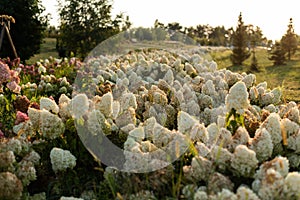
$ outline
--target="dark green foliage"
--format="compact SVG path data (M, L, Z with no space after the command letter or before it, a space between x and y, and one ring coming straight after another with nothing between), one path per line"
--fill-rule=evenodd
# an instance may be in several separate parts
M270 58L269 56L269 60L272 60L274 65L275 66L279 65L283 65L285 63L286 59L285 55L286 53L283 49L281 44L280 42L276 42L272 49L271 54L270 52L271 56Z
M298 41L297 36L294 31L292 18L290 18L290 23L289 21L288 29L285 35L282 37L281 42L283 50L288 53L287 54L288 60L290 60L292 55L294 55L297 49Z
M255 50L253 50L252 53L251 63L250 67L250 71L254 71L258 72L259 71L258 66L258 62L256 57Z
M247 26L245 26L243 21L242 18L242 14L240 13L238 20L238 25L232 36L233 48L233 52L231 56L231 61L233 65L242 65L243 61L244 61L251 56L248 46L249 40L248 38L249 38L247 31Z
M40 46L42 42L43 37L43 33L46 28L48 20L46 16L42 16L42 12L44 11L44 7L41 4L41 0L1 0L0 7L0 14L9 15L15 18L16 23L10 25L10 33L19 57L24 61L28 59L35 54L39 52ZM5 34L2 48L0 51L0 57L7 57L14 58L14 55L6 34Z
M64 1L59 1L59 12L61 20L60 29L60 36L57 47L59 51L62 51L59 56L64 56L68 55L72 52L77 56L83 58L95 47L100 43L106 39L118 33L122 30L129 28L131 24L128 19L129 18L124 19L122 14L118 15L115 19L112 19L111 14L112 5L111 5L110 1L104 0L92 0L88 1L82 0L66 0Z

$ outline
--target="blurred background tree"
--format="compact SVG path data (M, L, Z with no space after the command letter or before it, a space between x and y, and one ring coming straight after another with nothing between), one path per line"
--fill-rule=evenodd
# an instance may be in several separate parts
M16 23L11 25L10 30L10 34L14 43L18 55L23 62L28 59L35 54L39 52L40 46L43 41L43 33L47 26L49 16L46 16L42 14L45 9L42 5L40 0L1 0L0 5L0 14L7 15L14 17ZM2 47L0 51L0 57L4 58L6 57L15 58L11 46L5 34Z
M68 56L73 52L75 56L83 58L95 47L100 43L110 37L124 30L128 29L131 25L128 17L125 18L122 13L117 15L113 20L111 14L112 6L112 2L107 0L88 0L90 1L82 0L58 0L59 4L59 13L61 22L59 27L60 31L59 35L57 48L61 57Z
M233 52L231 55L231 61L233 65L242 65L244 61L250 57L251 53L250 54L249 41L249 36L247 32L247 26L245 26L242 18L242 14L241 12L238 18L238 25L236 29L233 33L232 38Z
M268 58L268 59L273 61L273 65L276 66L285 64L286 59L285 54L287 53L283 50L282 45L279 41L276 41L275 45L273 46L271 51L270 53L271 57Z
M293 20L291 17L290 20L286 34L282 37L281 42L283 50L287 53L287 57L289 61L291 60L291 56L294 55L297 49L298 41L297 36L294 31L293 24Z

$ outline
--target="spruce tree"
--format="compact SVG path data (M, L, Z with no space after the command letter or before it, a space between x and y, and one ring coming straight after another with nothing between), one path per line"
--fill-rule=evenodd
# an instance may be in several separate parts
M271 53L271 57L268 57L270 58L268 59L273 61L273 65L275 66L282 65L285 63L286 59L285 55L286 53L283 49L281 43L277 41L274 46L273 45L270 55Z
M245 26L243 21L242 18L242 14L241 12L238 18L238 25L232 36L233 48L233 52L231 55L231 61L233 65L242 65L243 61L245 61L251 55L250 51L248 47L249 42L248 38L249 38L247 31L247 26Z
M292 55L294 55L297 49L298 42L297 40L297 36L294 31L293 25L293 21L291 17L290 20L286 34L282 37L281 41L283 50L287 52L288 60L290 60Z

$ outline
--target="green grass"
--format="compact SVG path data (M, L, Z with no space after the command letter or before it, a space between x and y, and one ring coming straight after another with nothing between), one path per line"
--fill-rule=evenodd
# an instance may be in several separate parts
M267 50L259 47L256 51L256 54L258 62L259 72L250 72L256 75L257 83L265 81L268 83L268 88L272 89L277 87L281 87L283 91L283 101L291 101L300 102L300 52L295 54L292 58L291 61L287 61L285 65L273 66L273 62L268 59L269 56ZM241 73L242 72L249 72L251 61L251 57L246 60L243 66L232 66L230 59L231 50L227 49L228 50L216 51L212 50L210 54L212 58L218 65L219 69L226 68L232 71Z
M40 53L35 55L28 60L27 59L26 64L33 64L40 60L40 59L44 59L42 60L49 58L50 56L54 57L58 57L58 52L56 50L56 39L54 38L45 38L42 44L41 45Z

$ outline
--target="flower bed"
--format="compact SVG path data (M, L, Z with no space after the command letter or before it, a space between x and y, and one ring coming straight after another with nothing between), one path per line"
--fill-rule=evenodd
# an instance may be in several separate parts
M178 50L174 53L156 49L133 51L118 58L108 57L93 57L83 64L75 58L60 60L51 58L31 66L24 66L17 61L1 60L0 65L2 91L0 97L1 110L0 177L0 199L187 199L300 199L300 181L299 167L300 163L300 124L299 105L293 102L282 103L280 89L269 90L266 82L256 83L255 75L246 73L238 74L225 69L218 70L216 63L205 59L203 51L200 49Z

